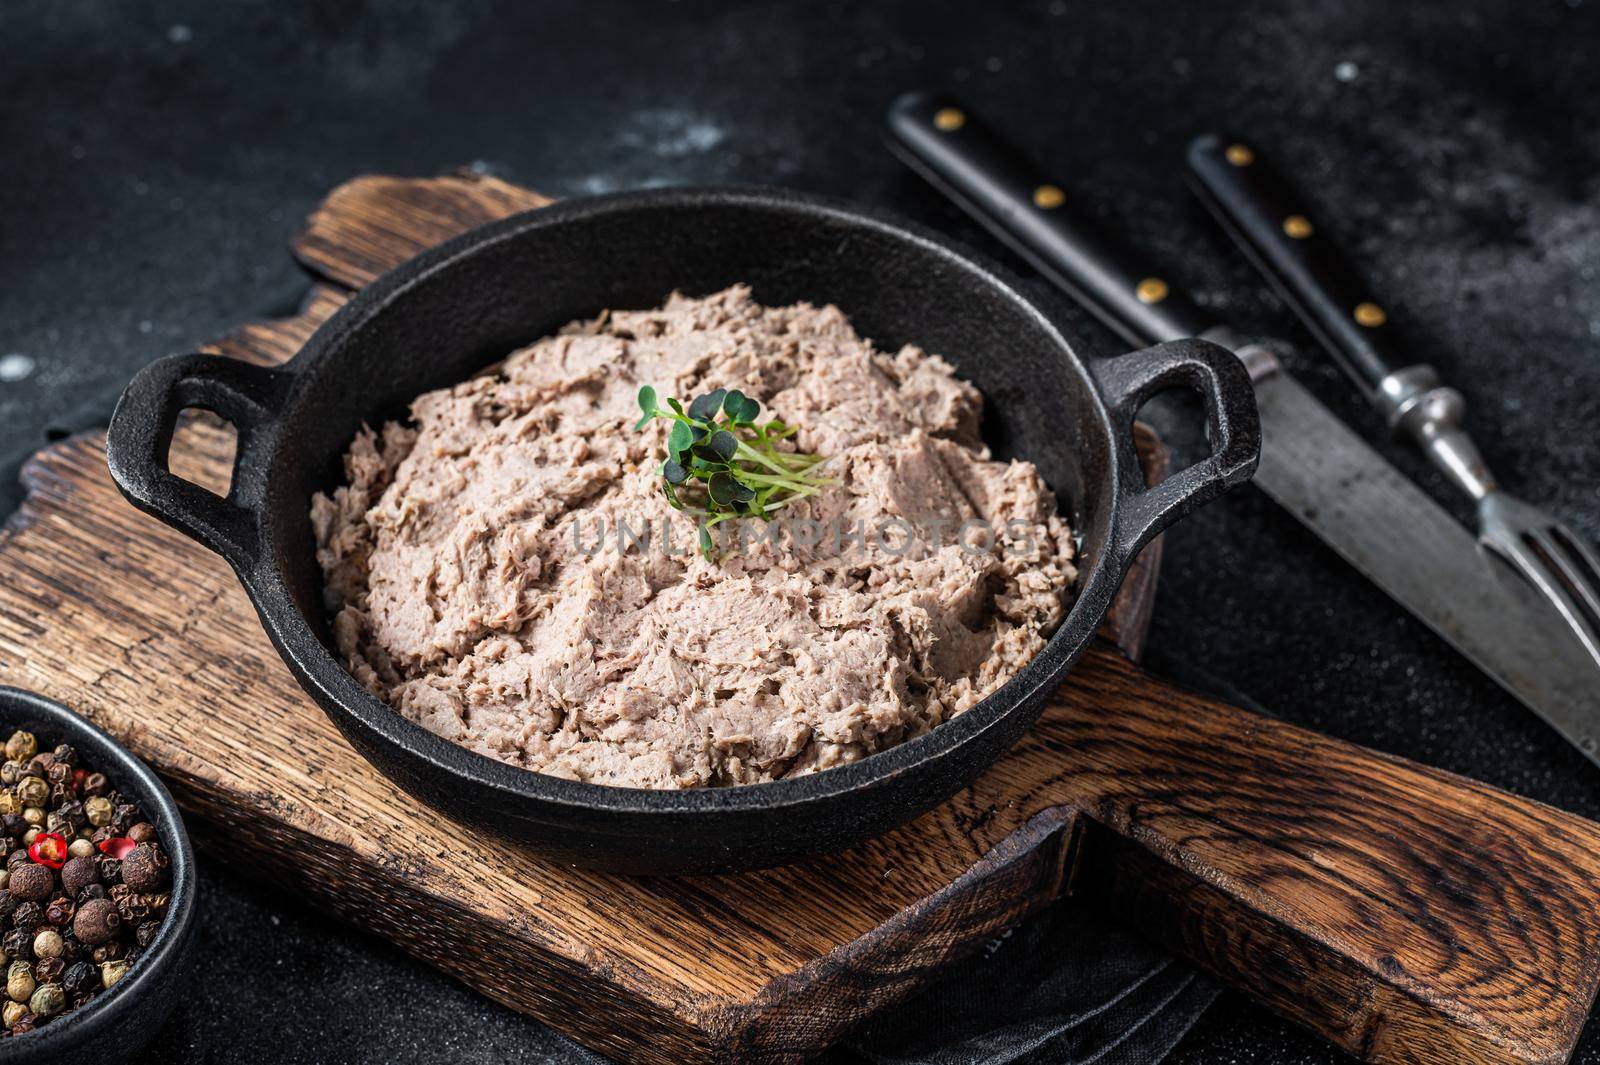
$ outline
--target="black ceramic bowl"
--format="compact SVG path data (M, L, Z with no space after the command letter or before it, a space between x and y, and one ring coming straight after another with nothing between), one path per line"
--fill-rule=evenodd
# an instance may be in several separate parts
M0 686L0 741L18 728L35 733L43 750L65 743L76 747L89 767L106 775L118 791L130 797L158 828L159 840L170 859L171 897L167 914L156 937L123 978L84 1007L69 1012L26 1035L0 1038L0 1063L94 1065L125 1060L153 1037L186 991L193 952L197 888L194 855L176 803L154 773L106 734L58 703L16 688Z
M268 369L207 355L176 356L151 365L132 382L113 416L107 444L111 472L129 500L222 554L236 570L274 643L299 681L366 758L412 793L460 817L530 841L561 860L624 871L675 872L756 868L847 846L911 818L962 788L1023 733L1091 638L1133 557L1160 528L1251 474L1260 436L1251 385L1234 355L1201 341L1182 341L1109 360L1084 355L1058 330L1055 310L1027 294L1011 275L929 231L838 202L775 189L657 190L565 202L472 231L399 267L358 294L282 368ZM611 308L655 307L674 289L701 296L738 282L768 305L802 300L837 303L862 333L890 350L910 341L945 356L987 396L986 438L998 454L1032 459L1064 502L1081 541L1081 572L1071 613L1040 655L1001 690L933 732L857 763L779 782L723 789L663 793L579 783L514 768L449 743L400 716L357 684L332 651L308 513L312 494L339 484L342 452L360 425L402 415L417 393L456 382L563 324ZM1203 394L1214 455L1146 492L1129 431L1142 401L1168 386L1187 386ZM226 500L171 475L165 461L176 414L193 405L232 420L240 435L232 486Z

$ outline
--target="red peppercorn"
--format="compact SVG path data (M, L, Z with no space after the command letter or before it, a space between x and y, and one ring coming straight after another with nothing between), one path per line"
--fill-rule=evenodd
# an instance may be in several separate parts
M41 832L28 849L29 856L36 862L54 870L59 870L65 863L68 857L66 839L59 834L52 832Z
M126 837L110 837L100 842L97 847L102 853L120 861L139 844Z

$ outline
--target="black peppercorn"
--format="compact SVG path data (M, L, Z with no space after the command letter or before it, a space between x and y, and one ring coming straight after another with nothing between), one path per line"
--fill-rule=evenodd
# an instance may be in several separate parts
M70 798L61 804L57 812L65 821L73 826L74 832L87 826L88 822L83 803L75 798Z
M20 903L11 916L12 927L31 930L37 927L43 920L43 909L37 902L25 901Z
M35 963L35 976L37 981L42 984L59 982L65 971L67 963L59 957L43 959Z
M135 891L126 883L113 886L109 892L109 899L114 903L123 923L130 926L134 925L148 917L151 911L145 896Z
M92 796L104 796L109 789L109 782L103 773L91 772L84 778L82 789L85 795Z
M67 994L74 999L90 994L99 987L99 972L97 967L87 962L77 962L66 969L61 981Z
M74 919L73 928L78 938L85 943L93 945L104 945L115 936L122 925L122 918L115 903L107 898L87 901L78 910Z
M119 941L113 940L94 947L90 959L97 964L104 964L105 962L118 960L122 958L125 950L124 945Z
M10 960L30 960L32 956L32 943L35 935L32 930L15 928L6 932L0 939L0 948Z
M79 756L74 747L68 744L60 744L52 752L56 762L66 764L75 768L79 762Z
M77 938L75 933L70 926L62 929L63 950L62 957L69 962L81 960L89 955L90 949Z
M135 930L135 943L142 948L148 947L154 940L161 929L161 921L151 919L140 923Z
M125 835L131 825L143 819L135 805L124 803L120 803L115 806L110 826L120 835Z
M52 784L69 784L73 775L73 767L57 759L46 769L46 779Z
M122 863L122 882L137 891L148 892L159 890L165 884L168 873L169 861L159 844L145 843L137 846L127 854Z
M87 885L78 892L75 901L80 906L85 902L91 899L102 899L107 897L106 887L98 882L94 882Z
M66 897L58 896L47 904L45 908L45 919L47 923L59 927L70 925L75 912L75 906L72 900Z
M25 848L19 847L10 852L7 857L6 864L8 870L13 870L18 866L31 860ZM23 829L14 834L18 836L23 835L28 827L26 821L18 817Z
M0 890L0 917L8 917L17 907L21 901L8 890L10 889Z
M35 1030L37 1023L37 1018L33 1013L28 1012L10 1026L10 1031L13 1036L22 1035Z
M103 854L95 858L98 873L102 881L109 884L120 882L121 866L121 861Z
M26 864L20 864L11 870L7 889L21 900L40 902L50 897L55 888L55 875L50 869L42 865L30 862Z

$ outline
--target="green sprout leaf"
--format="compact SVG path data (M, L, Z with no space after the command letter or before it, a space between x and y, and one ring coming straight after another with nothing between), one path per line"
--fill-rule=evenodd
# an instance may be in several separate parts
M709 439L708 446L713 453L724 462L731 460L737 452L739 442L736 436L731 432L725 429L717 432Z
M686 411L677 399L668 397L663 411L653 386L641 387L638 399L643 416L635 426L639 430L657 417L672 421L667 443L668 456L659 469L663 494L674 509L701 511L700 544L706 559L715 562L716 546L708 530L723 522L743 517L769 520L785 505L813 495L834 483L820 473L825 461L821 456L779 449L776 443L794 435L799 428L774 417L763 426L755 423L761 412L761 403L737 390L716 389L694 399Z
M679 459L682 454L690 449L693 443L692 429L686 422L676 421L669 434L668 447L674 459Z

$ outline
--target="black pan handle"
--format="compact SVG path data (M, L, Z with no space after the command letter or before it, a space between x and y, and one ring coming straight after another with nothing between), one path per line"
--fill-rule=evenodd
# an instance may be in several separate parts
M215 355L187 354L164 358L144 368L127 387L114 410L107 433L107 460L113 479L130 502L218 552L242 575L257 566L261 551L257 520L266 476L260 462L262 436L273 427L292 376L287 373ZM175 475L168 469L168 453L179 413L189 407L209 410L234 424L238 439L231 485L226 499Z
M1243 362L1226 347L1194 338L1173 341L1125 355L1095 359L1089 364L1112 415L1118 449L1120 519L1113 539L1122 558L1129 562L1162 529L1252 476L1260 459L1261 433L1253 386ZM1133 424L1140 407L1156 393L1173 386L1187 386L1203 396L1212 454L1151 487L1147 487L1133 443Z
M1377 402L1383 380L1416 362L1397 349L1385 311L1329 239L1312 222L1303 204L1286 182L1268 167L1257 148L1235 138L1209 133L1191 142L1187 158L1190 181L1195 193L1345 371ZM1379 409L1392 413L1381 401Z
M888 117L891 150L1043 273L1132 344L1143 346L1200 334L1216 323L1146 262L1108 240L1071 204L1069 195L953 98L918 92L903 95L892 105Z

